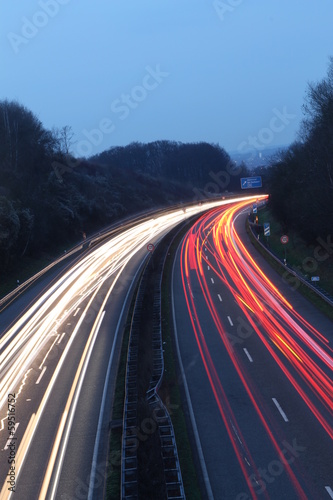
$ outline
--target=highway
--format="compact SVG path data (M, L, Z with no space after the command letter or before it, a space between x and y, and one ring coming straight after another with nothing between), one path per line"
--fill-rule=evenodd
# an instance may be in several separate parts
M183 382L199 460L202 466L202 476L208 498L246 500L251 498L290 499L333 499L333 325L281 279L253 248L245 231L245 219L251 206L244 201L227 207L219 207L201 216L184 238L175 258L172 280L173 314Z
M1 312L0 369L0 499L15 498L19 500L59 499L103 498L105 485L108 438L114 384L123 327L136 278L147 256L147 244L156 242L173 227L191 216L215 207L227 205L230 201L216 201L172 211L140 220L103 240L60 269L37 281ZM110 456L109 465L118 461L120 457Z

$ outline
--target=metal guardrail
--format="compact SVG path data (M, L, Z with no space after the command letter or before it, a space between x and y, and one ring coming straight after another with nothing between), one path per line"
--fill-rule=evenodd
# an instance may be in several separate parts
M89 249L105 239L110 237L111 233L115 231L122 230L122 227L128 223L130 223L134 225L142 220L150 218L150 217L155 218L167 212L183 208L183 204L179 203L168 207L161 207L157 209L144 210L135 214L131 214L95 232L86 240L79 242L72 247L68 252L65 250L63 255L58 256L53 262L19 285L10 292L0 299L0 307L8 302L12 299L14 299L37 279L58 264L80 250L84 250ZM198 202L202 204L220 200L221 196L216 197L212 195L212 196ZM238 194L230 193L224 196L231 199L238 196ZM196 200L195 202L186 202L186 206L194 206L198 204Z
M286 264L266 247L257 237L257 236L253 230L254 223L249 222L249 227L254 237L259 245L277 262L283 267L292 275L318 295L324 300L331 306L333 306L333 299L328 293L323 290L318 290L318 287L313 285L303 276L302 276L289 266Z

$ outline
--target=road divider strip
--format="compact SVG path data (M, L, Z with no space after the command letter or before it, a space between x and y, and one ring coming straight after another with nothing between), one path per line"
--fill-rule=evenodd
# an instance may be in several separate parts
M161 449L159 453L162 460L164 481L165 487L168 492L168 498L175 498L184 499L185 495L175 436L170 416L157 391L161 383L164 370L164 362L161 329L161 283L164 264L169 245L165 251L156 246L155 252L164 251L164 260L158 261L156 254L152 254L142 275L137 294L132 317L126 371L125 395L121 460L121 494L122 498L136 497L140 488L140 477L138 473L138 457L139 445L143 447L147 436L141 437L143 423L148 424L154 429L158 431ZM142 333L139 328L144 314L143 307L145 302L145 314L147 313L146 309L152 309L152 325L151 338L153 354L151 380L145 396L151 410L152 417L147 417L139 424L138 419L138 387L139 383L138 374L138 352L142 346ZM152 284L153 279L153 300L151 304L146 299L146 292ZM171 470L167 463L171 460L174 464ZM161 486L157 482L155 489ZM149 433L153 432L149 427ZM171 491L175 496L171 495Z
M117 324L115 335L110 356L105 379L104 384L103 393L98 422L96 435L93 454L92 466L90 475L88 496L87 500L91 500L93 499L96 470L97 459L102 429L105 404L111 369L116 345L124 312L127 306L129 298L133 290L133 288L137 280L138 275L142 272L142 268L148 256L146 255L136 273L127 292Z

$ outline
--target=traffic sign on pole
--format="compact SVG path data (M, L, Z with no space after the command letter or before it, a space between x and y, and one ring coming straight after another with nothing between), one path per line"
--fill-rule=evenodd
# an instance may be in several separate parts
M284 235L280 237L280 240L283 245L287 244L289 240L289 237L286 235ZM284 260L284 264L287 265L286 254L286 247L284 247L284 253L285 255Z
M156 249L155 248L154 244L150 243L147 245L147 250L150 252L152 252Z
M320 281L320 277L318 276L312 276L311 279L311 281L316 282Z
M242 189L257 188L262 187L262 180L261 176L255 176L257 177L253 177L241 178L241 187Z
M257 212L257 205L255 204L253 204L253 213L256 214Z
M264 235L266 236L270 236L270 224L271 223L267 222L265 223L264 224Z

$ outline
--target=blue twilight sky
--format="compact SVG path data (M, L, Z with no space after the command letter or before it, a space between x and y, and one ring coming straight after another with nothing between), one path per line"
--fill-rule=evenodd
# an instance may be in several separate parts
M74 154L94 154L115 145L125 145L133 141L146 142L163 139L187 142L205 141L218 143L228 151L243 150L289 144L294 140L302 117L302 106L308 82L320 81L326 74L329 56L333 54L333 0L126 0L12 0L0 3L1 49L0 99L15 99L35 113L47 128L71 126L75 134Z

